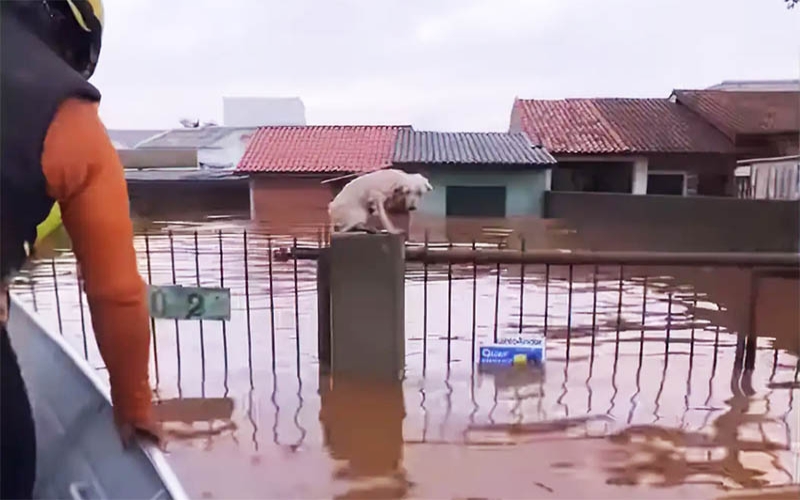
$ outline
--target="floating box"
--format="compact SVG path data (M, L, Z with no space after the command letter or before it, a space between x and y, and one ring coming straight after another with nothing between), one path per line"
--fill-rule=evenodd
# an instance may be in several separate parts
M545 339L541 337L530 338L516 337L517 338L501 339L496 343L481 346L479 352L479 365L510 366L520 365L539 364L545 362Z

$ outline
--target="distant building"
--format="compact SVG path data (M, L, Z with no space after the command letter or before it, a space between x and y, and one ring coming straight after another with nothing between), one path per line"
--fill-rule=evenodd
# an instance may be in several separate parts
M396 126L334 126L276 126L262 127L257 130L238 166L237 173L249 175L252 218L270 224L276 231L291 230L304 225L323 224L328 220L327 207L335 192L355 174L360 174L391 166L398 131L408 127Z
M708 90L745 91L800 91L800 79L781 79L777 80L726 80L718 84L708 87Z
M195 151L197 158L196 167L202 169L231 170L235 168L245 151L250 138L256 129L252 127L236 127L202 126L195 128L180 128L165 131L138 144L135 149L151 151L161 150L180 151Z
M127 129L108 129L108 133L113 145L117 149L131 149L135 148L137 144L163 132L163 130L149 130Z
M693 194L716 195L734 194L735 149L730 140L719 130L688 109L663 98L634 99L626 98L580 98L582 99L540 100L517 99L512 108L510 132L524 131L533 143L544 146L558 160L558 168L553 169L551 191L558 191L677 195L682 196Z
M739 198L783 200L800 200L800 154L791 156L742 160L736 170L738 193Z
M393 166L408 172L421 172L428 178L434 188L422 201L418 213L437 216L504 218L508 216L541 216L543 211L543 194L549 187L551 169L557 162L543 147L532 145L525 133L469 132L435 132L404 129L399 132L393 158Z
M571 191L646 194L737 196L741 180L734 181L737 160L797 155L800 132L800 90L674 90L669 98L630 99L596 98L551 100L516 100L512 109L509 131L524 131L533 143L544 146L559 161L559 167L553 170L552 191Z
M227 127L289 126L306 125L305 108L301 99L297 97L285 98L245 97L223 97L223 125Z
M781 91L775 90L765 91L743 90L734 91L714 90L675 90L670 99L692 111L726 135L735 147L738 160L753 158L764 158L794 155L798 153L800 130L800 88L792 91Z

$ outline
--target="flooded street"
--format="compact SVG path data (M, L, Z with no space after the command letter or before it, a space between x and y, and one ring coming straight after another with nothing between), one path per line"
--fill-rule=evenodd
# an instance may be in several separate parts
M406 380L386 385L323 377L318 372L315 261L280 262L270 259L269 249L291 245L293 236L304 246L318 245L318 226L311 224L292 234L277 236L267 227L220 219L193 224L140 224L136 241L142 276L151 283L230 287L233 311L230 323L156 320L151 371L162 419L172 426L215 430L210 437L171 440L167 456L192 498L724 498L731 493L796 485L800 482L797 362L798 357L797 280L780 277L762 280L758 305L759 340L754 372L743 377L733 370L736 335L746 324L749 273L739 269L633 268L580 266L406 265ZM85 299L78 292L74 260L69 253L54 252L55 260L43 259L14 289L103 374ZM516 334L547 334L547 360L543 367L482 374L473 361L478 345ZM527 241L557 241L543 233Z

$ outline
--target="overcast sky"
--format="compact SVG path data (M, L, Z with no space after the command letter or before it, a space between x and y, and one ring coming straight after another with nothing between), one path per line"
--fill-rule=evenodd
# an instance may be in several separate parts
M106 25L100 62L92 81L104 95L100 113L109 128L176 128L180 117L222 120L222 96L299 96L304 100L308 124L410 124L419 129L446 130L506 130L513 98L616 97L666 97L673 88L703 88L725 79L797 78L800 71L800 7L787 11L783 0L200 0L106 0Z

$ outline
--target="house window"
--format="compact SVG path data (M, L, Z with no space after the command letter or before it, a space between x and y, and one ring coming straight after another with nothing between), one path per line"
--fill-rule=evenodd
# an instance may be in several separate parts
M662 195L675 195L682 196L686 194L686 174L683 172L651 172L648 174L647 189L647 194Z
M446 216L481 217L506 217L506 186L446 186Z

